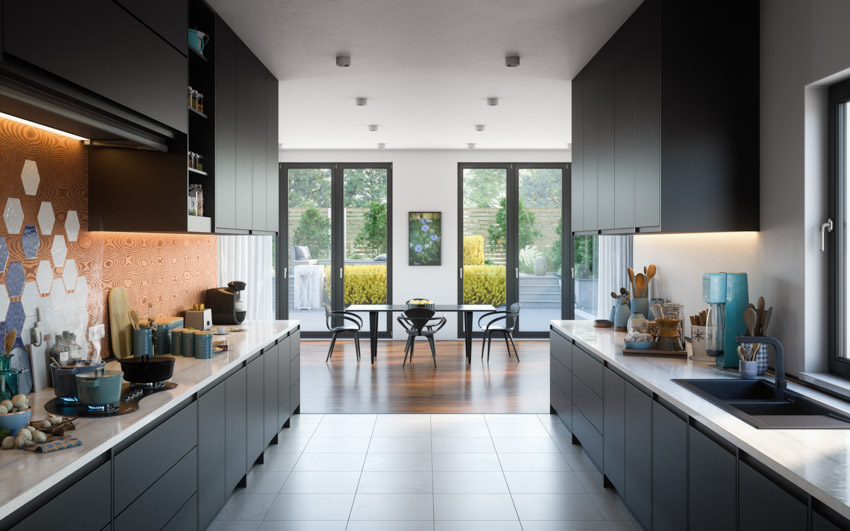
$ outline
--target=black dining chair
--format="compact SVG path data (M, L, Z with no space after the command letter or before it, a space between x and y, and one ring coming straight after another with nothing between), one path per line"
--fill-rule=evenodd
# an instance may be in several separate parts
M434 334L438 331L445 325L447 321L445 317L440 317L436 322L434 317L435 311L427 308L413 308L405 311L403 315L397 318L398 322L404 327L408 335L407 344L405 350L405 357L403 363L404 368L409 355L412 363L416 336L426 337L430 345L434 367L436 367L436 354L434 338Z
M352 312L337 310L332 310L328 303L323 304L326 314L326 325L328 330L332 332L332 338L328 354L326 359L326 363L331 359L335 344L338 335L344 333L352 333L354 337L357 361L359 362L361 357L360 352L359 333L363 326L363 321L360 316ZM342 324L334 324L332 320L338 320L342 319ZM347 325L346 321L352 323Z
M411 325L412 324L401 316L396 320L402 325L405 330L409 330ZM430 323L426 325L426 328L431 328L437 325L443 316L441 315L438 317L433 317L430 321ZM420 298L418 297L407 300L405 304L410 305L413 300L421 300L425 299L424 297Z
M513 335L518 323L520 308L520 303L513 303L507 311L494 311L483 314L478 321L478 326L483 329L484 333L482 344L482 352L481 357L484 358L484 344L486 341L487 347L487 359L489 362L491 340L494 333L503 334L509 357L511 356L511 347L512 345L518 362L520 362L518 352L513 341ZM487 319L486 325L482 325L482 322Z

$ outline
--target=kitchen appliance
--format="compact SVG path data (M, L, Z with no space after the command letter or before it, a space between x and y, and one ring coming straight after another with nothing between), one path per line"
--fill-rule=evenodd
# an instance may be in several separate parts
M175 358L168 356L142 356L144 357L121 359L119 362L124 373L124 379L129 382L140 384L153 384L166 381L173 375L173 371Z
M213 313L211 309L206 309L202 310L187 310L185 313L185 327L191 329L205 331L211 329L213 321Z
M207 290L205 300L206 307L212 310L212 320L217 324L240 324L245 320L247 312L246 302L242 293L246 287L246 283L239 281L233 281L228 283L227 288L217 288Z
M668 303L653 304L650 308L652 315L658 326L656 334L656 349L666 351L685 351L683 323L684 305L673 302L667 302Z
M703 273L703 299L709 306L706 322L706 353L715 358L717 366L723 368L738 368L737 342L734 337L746 334L746 325L743 318L743 313L749 303L747 273Z
M88 372L93 372L104 367L102 362L97 364L82 364L74 366L58 367L54 365L50 366L54 392L59 402L69 405L75 405L79 403L77 387L76 374Z

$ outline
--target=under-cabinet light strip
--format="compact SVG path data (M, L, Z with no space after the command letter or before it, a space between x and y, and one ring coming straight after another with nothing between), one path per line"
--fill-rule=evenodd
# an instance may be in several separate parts
M65 136L74 139L82 141L88 141L89 139L64 131L47 126L14 116L0 112L0 118L6 119L30 126L53 133Z

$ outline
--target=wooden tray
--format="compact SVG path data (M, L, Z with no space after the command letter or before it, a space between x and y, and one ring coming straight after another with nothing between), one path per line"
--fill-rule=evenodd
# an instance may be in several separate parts
M628 349L624 347L623 352L626 355L657 356L672 357L688 357L688 350L676 351L652 350Z

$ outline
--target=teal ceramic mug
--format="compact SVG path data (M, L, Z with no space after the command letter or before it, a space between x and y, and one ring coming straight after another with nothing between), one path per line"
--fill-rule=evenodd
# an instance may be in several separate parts
M195 29L188 29L188 43L190 47L191 47L199 53L203 54L205 47L209 41L209 35L205 33Z

